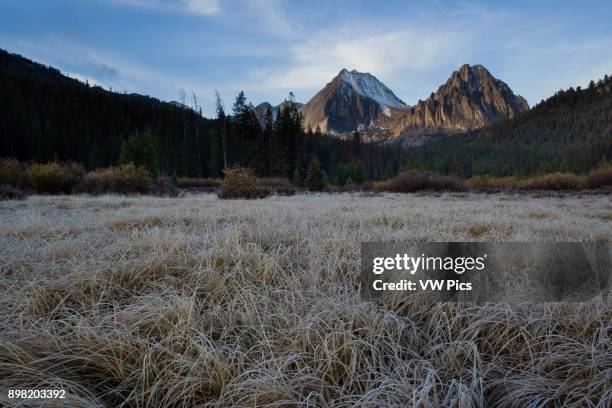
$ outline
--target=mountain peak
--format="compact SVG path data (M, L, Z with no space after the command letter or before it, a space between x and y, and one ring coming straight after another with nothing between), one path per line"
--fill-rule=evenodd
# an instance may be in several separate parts
M373 75L343 68L336 76L303 107L304 121L306 127L319 128L323 131L342 133L368 129L382 129L382 123L390 120L401 112L405 111L410 108L386 86Z
M339 72L338 78L353 89L358 94L364 97L372 99L378 103L381 109L389 108L404 109L408 109L408 106L400 99L386 86L373 75L369 73L361 73L354 69L349 71L345 68Z
M503 119L513 118L517 113L530 109L526 100L519 95L515 95L508 85L495 77L483 66L479 64L474 65L464 64L458 70L453 72L447 82L438 88L427 100L419 102L410 113L404 116L394 128L394 134L412 135L422 133L426 130L457 132L478 128Z

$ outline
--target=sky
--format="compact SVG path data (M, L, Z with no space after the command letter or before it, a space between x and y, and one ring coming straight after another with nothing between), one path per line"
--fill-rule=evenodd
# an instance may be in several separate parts
M0 0L0 48L57 68L67 75L120 92L147 94L166 101L179 100L179 89L185 89L191 106L194 92L205 115L214 115L214 91L219 92L228 110L241 89L254 106L266 100L277 105L292 91L299 102L306 102L343 68L372 73L410 106L427 97L463 64L482 64L532 105L562 89L585 85L612 72L612 1L458 1L330 0L326 1L278 0Z

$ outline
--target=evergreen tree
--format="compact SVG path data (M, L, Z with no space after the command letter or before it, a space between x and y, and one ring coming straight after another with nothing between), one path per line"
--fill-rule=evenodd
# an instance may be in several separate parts
M302 184L302 179L300 170L300 166L299 165L295 168L292 179L292 184L297 187L300 187Z
M152 175L156 175L158 171L157 143L150 129L147 129L142 135L134 134L130 135L126 141L122 144L120 155L120 163L123 164L132 163L136 165L144 166Z
M317 159L313 158L308 168L307 181L307 186L309 191L320 191L324 190L326 184L325 180L325 176Z
M354 170L351 177L353 182L358 185L360 185L364 183L366 178L365 176L365 172L363 164L359 162L354 165Z

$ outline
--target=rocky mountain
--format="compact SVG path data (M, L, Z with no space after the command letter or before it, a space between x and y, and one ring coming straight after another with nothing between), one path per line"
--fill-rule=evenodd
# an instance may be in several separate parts
M514 94L508 85L492 76L488 70L480 65L470 66L466 64L452 74L448 81L427 99L419 102L414 106L408 106L387 87L372 75L344 69L308 102L302 108L305 127L319 128L324 132L335 134L344 134L358 130L367 137L377 139L402 136L411 143L419 143L420 136L431 133L452 133L478 128L503 119L511 118L519 112L529 109L526 99Z
M514 94L508 85L502 81L493 77L489 71L481 65L470 66L465 64L459 70L454 72L445 84L441 86L424 101L420 101L407 112L399 117L392 129L392 135L397 136L402 135L407 136L416 135L433 131L440 132L453 132L471 130L491 124L503 119L512 118L518 113L529 109L529 105L523 97Z
M393 122L393 117L406 112L410 108L387 87L371 74L343 69L340 73L310 100L302 109L305 127L320 128L322 132L337 133L343 133L352 132L356 130L363 131L367 129L373 131L387 129Z

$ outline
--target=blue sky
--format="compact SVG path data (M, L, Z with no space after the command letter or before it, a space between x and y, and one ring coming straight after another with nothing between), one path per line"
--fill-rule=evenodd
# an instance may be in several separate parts
M174 0L0 0L0 47L58 68L68 75L115 90L148 94L164 100L177 100L180 88L196 93L205 114L212 115L214 90L219 90L228 108L239 90L244 90L248 99L255 104L265 101L279 103L293 90L298 101L305 102L344 67L374 74L408 104L424 99L441 84L463 63L482 64L533 104L563 88L580 85L612 73L612 4L608 1L516 1L510 2L390 1Z

